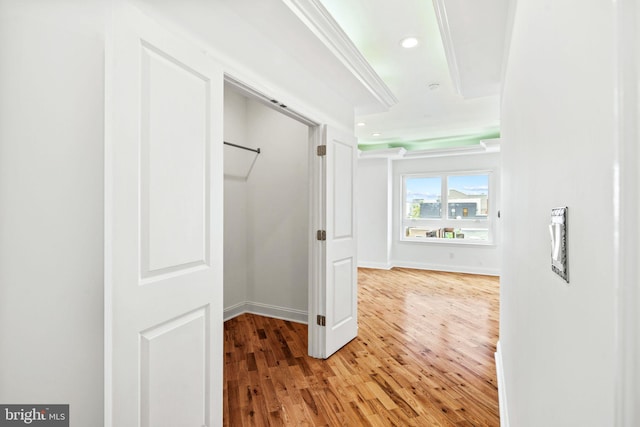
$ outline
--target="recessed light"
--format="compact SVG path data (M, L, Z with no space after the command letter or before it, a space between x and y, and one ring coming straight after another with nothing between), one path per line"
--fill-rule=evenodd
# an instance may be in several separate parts
M438 83L432 83L428 85L428 88L433 91L439 89L440 84Z
M418 39L414 37L407 37L403 39L402 39L400 43L403 48L407 48L407 49L415 47L418 45Z
M363 127L367 124L364 122L358 122L356 125L360 127Z
M377 133L373 133L372 136L376 137L382 135L380 133L376 132Z

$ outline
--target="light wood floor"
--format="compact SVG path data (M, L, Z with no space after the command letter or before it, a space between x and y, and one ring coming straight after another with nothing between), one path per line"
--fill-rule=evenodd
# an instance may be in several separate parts
M500 426L494 355L498 332L499 278L492 277L402 269L384 270L359 269L359 336L327 360L313 359L307 356L307 325L247 314L225 322L224 426L242 426Z

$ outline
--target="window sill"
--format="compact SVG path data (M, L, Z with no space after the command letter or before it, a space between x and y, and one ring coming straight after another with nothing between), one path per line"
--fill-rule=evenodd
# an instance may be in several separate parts
M459 246L491 247L497 247L496 243L492 241L478 241L461 239L449 238L408 238L404 237L400 239L400 242L407 243L412 243L434 245Z

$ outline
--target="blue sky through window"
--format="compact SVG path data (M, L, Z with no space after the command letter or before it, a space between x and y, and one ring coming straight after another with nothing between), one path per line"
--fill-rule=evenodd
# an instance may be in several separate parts
M421 177L419 178L406 178L406 201L411 202L416 199L422 199L432 201L441 200L441 177Z
M423 199L426 201L435 201L441 199L441 177L415 177L417 178L408 177L406 180L406 201L411 202L416 199ZM489 175L454 175L448 176L448 190L454 189L468 195L487 195L489 186Z
M453 175L448 177L448 190L456 190L465 194L472 195L487 195L489 186L488 175Z

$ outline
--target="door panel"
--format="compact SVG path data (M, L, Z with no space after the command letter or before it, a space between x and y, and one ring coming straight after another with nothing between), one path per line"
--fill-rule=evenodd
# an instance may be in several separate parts
M205 396L207 371L207 365L209 358L209 317L207 309L202 308L169 321L145 331L141 332L140 348L141 406L144 410L141 414L141 426L146 427L171 427L179 425L200 426L203 422L202 414L207 413ZM183 387L175 387L178 383ZM167 406L167 401L172 403Z
M116 10L107 61L107 143L105 219L106 229L105 381L106 385L105 426L213 426L222 424L222 178L222 123L223 77L222 70L197 48L165 30L129 5Z
M173 58L162 53L146 43L141 45L142 71L141 117L143 258L143 275L148 276L161 274L168 271L187 268L197 265L207 264L208 219L207 202L209 161L207 156L208 138L207 119L210 115L208 79Z
M353 239L353 205L354 197L353 193L354 189L353 185L354 165L354 146L340 140L335 140L330 142L332 149L328 150L329 160L331 169L333 186L331 188L333 204L333 229L332 231L334 239Z
M351 284L353 281L353 258L346 259L333 262L333 294L332 303L333 321L334 327L338 327L344 323L349 321L357 315L353 310L354 304Z
M358 327L357 320L357 262L356 253L357 243L355 233L355 175L357 156L357 145L355 137L344 134L328 127L325 130L326 157L325 172L326 187L325 201L325 211L327 238L325 248L325 302L326 324L324 328L324 358L328 357L357 336Z

